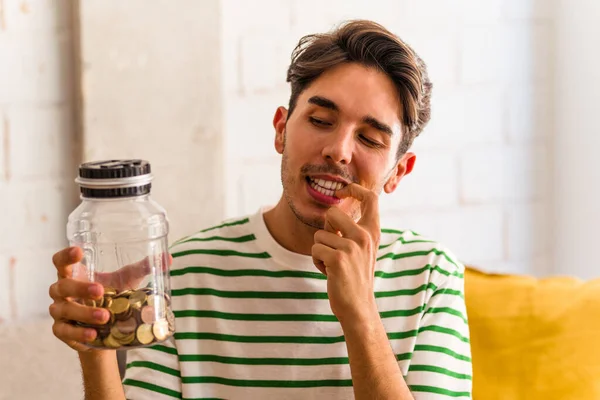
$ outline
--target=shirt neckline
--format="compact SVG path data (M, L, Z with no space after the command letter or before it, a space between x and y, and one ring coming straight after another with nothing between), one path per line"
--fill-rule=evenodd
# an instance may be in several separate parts
M314 272L319 272L314 264L311 256L293 252L283 247L273 238L266 225L263 214L273 208L273 206L262 206L255 214L250 217L250 224L252 225L256 240L261 249L265 249L271 256L273 260L279 264L292 269Z

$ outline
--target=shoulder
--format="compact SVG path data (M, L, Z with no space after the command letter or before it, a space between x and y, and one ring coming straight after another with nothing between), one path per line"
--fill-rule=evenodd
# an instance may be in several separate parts
M385 263L386 269L401 270L421 270L429 277L428 281L444 281L451 277L462 279L464 275L464 265L456 255L444 244L411 230L403 230L383 228L381 232L380 244L377 256L377 260Z

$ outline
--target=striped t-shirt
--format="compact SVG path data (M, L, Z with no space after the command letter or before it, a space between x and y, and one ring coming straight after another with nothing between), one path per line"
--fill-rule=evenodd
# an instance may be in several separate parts
M341 326L331 311L327 295L326 277L316 269L310 256L290 252L278 244L270 234L264 222L262 209L257 214L207 229L177 242L170 249L174 260L171 271L172 305L176 319L176 332L173 340L152 347L128 351L124 386L127 399L240 399L247 400L280 399L353 399L353 391L347 351ZM471 364L468 326L463 291L463 266L445 248L410 231L382 229L374 282L376 302L392 348L405 379L416 399L469 398L471 393Z

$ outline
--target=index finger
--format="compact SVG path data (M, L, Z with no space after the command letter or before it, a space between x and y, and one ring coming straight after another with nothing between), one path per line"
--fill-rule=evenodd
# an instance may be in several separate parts
M344 198L351 197L359 200L361 208L361 217L357 224L369 228L374 231L379 231L379 210L378 197L376 193L357 184L352 183L335 192L335 196L342 199Z
M54 254L52 258L53 263L56 267L59 278L66 278L72 276L72 270L71 266L81 260L83 256L81 249L77 247L69 247L71 248L66 248Z

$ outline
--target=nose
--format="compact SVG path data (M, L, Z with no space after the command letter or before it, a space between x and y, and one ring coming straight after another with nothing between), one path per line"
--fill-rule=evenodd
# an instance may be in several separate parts
M347 165L351 162L352 158L354 142L352 129L339 129L329 135L328 136L322 150L322 157L331 163Z

